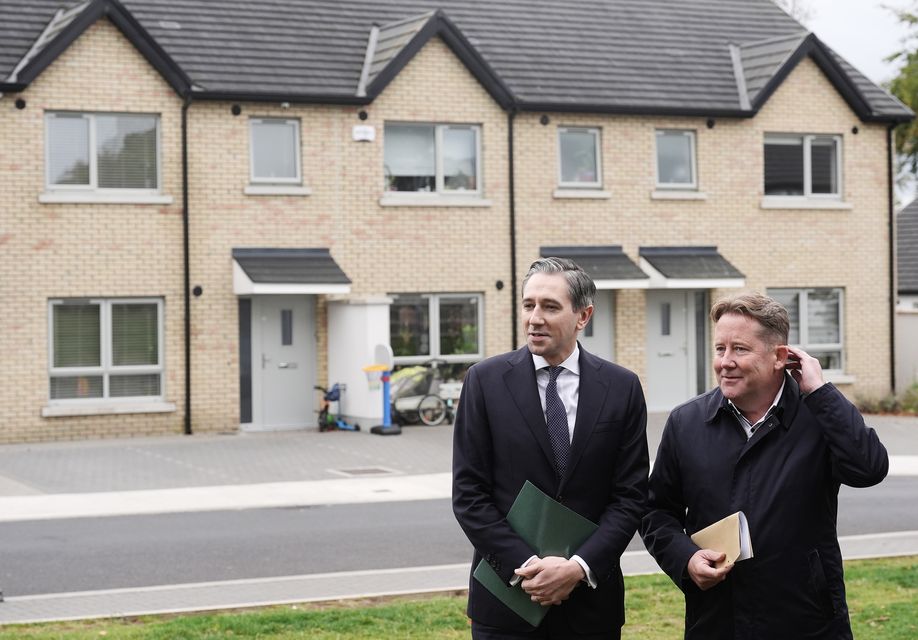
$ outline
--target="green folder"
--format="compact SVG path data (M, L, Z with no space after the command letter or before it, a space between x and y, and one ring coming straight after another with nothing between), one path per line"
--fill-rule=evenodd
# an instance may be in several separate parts
M505 517L513 530L535 550L539 557L554 556L571 557L576 549L598 528L596 524L559 503L547 495L527 480ZM533 626L538 626L550 608L532 601L519 584L511 587L482 559L472 576L514 612Z

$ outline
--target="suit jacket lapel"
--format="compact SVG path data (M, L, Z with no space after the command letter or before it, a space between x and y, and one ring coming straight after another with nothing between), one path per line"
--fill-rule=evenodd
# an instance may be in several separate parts
M523 347L513 354L509 362L512 367L503 375L510 396L520 412L536 440L542 449L550 466L554 467L554 455L551 445L538 391L535 371L531 355L527 347Z
M603 382L598 373L599 365L594 356L584 351L581 345L579 362L580 366L580 379L578 405L572 442L565 477L562 481L562 489L564 482L573 472L589 441L608 392L607 383Z

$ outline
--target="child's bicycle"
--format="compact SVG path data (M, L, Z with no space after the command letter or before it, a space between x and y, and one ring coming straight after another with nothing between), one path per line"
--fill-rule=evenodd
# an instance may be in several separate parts
M335 430L341 430L360 431L360 424L350 424L341 419L340 416L331 412L330 407L332 402L340 403L341 391L339 384L335 382L330 389L317 385L313 388L322 392L322 401L323 403L318 416L318 426L320 432Z

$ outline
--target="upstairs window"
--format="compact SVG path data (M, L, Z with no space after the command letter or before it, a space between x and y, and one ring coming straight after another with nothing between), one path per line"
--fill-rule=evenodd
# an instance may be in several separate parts
M693 189L697 188L695 149L695 132L684 130L656 130L656 179L658 188L667 189Z
M157 192L160 184L159 151L159 117L152 115L101 114L87 113L47 113L46 118L46 181L48 190L94 191L110 190Z
M50 302L50 397L51 401L135 398L160 398L162 394L162 335L162 301L157 299L94 299L90 300L58 300Z
M302 183L300 155L300 126L297 120L283 119L253 118L250 123L251 182L261 184L298 184Z
M412 124L386 124L384 131L384 168L387 191L396 192L471 194L480 194L480 127L472 125Z
M778 134L766 134L764 146L764 187L766 196L784 196L814 198L839 198L841 194L841 153L842 141L841 136Z
M595 128L586 128L564 127L559 129L559 186L569 188L598 188L602 187L601 170L601 161L600 130Z

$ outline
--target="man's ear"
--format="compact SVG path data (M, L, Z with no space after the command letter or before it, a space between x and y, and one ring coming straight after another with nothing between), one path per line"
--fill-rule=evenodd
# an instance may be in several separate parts
M788 349L786 345L779 345L775 347L776 362L774 366L775 370L783 370L788 361Z
M577 328L578 331L583 330L588 323L592 315L594 309L594 305L589 305L578 312L579 313Z

